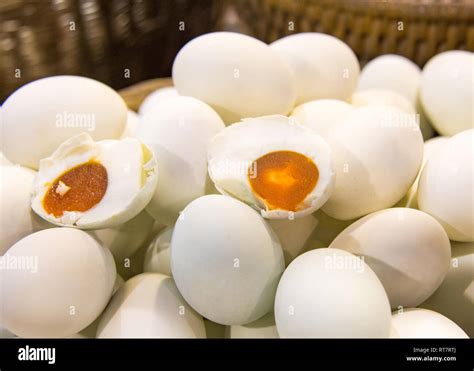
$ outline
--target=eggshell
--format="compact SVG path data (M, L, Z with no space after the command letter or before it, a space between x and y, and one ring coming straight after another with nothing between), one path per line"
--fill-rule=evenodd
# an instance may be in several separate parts
M144 261L144 268L143 266L145 272L151 272L160 273L164 275L171 276L170 249L171 239L173 232L173 227L167 227L159 233L152 241L149 245L147 249Z
M392 91L402 95L410 102L419 114L421 131L425 140L430 138L435 134L421 106L419 96L419 92L421 81L421 70L414 62L400 55L386 54L373 59L363 68L359 78L357 90L362 91L370 89L384 89Z
M370 105L354 109L343 122L333 127L326 138L332 150L334 167L336 175L335 187L329 200L323 205L322 210L328 215L334 218L344 220L354 219L375 211L392 206L404 196L414 181L422 163L423 151L423 139L418 126L413 120L413 116L389 106L377 105Z
M5 156L1 151L0 153L0 166L9 166L13 165Z
M279 39L269 46L283 57L290 67L296 81L297 93L296 106L312 100L325 98L345 100L349 99L356 87L360 69L357 57L347 44L333 36L320 33L299 33Z
M14 261L19 262L27 256L31 259L23 263L23 269L0 269L2 285L0 296L0 303L2 307L2 322L7 329L21 337L61 337L70 336L81 331L97 318L105 307L112 293L116 275L115 265L111 253L100 245L85 232L70 228L53 228L34 233L17 242L5 256L11 267Z
M4 254L7 250L19 240L36 231L52 226L52 225L41 219L31 210L30 203L30 192L32 188L35 172L27 168L18 166L0 166L0 256Z
M473 195L474 183L474 128L460 133L451 138L429 158L421 173L418 188L418 204L420 209L433 216L442 224L451 240L465 242L474 240L474 199Z
M426 309L410 308L393 314L392 319L392 338L417 338L421 339L434 338L441 338L445 339L452 338L468 338L467 334L455 323L448 318L436 312Z
M101 318L97 332L97 338L206 338L204 323L202 317L193 310L184 300L170 277L155 273L145 273L134 277L126 282L114 295Z
M151 111L155 106L164 102L169 98L173 98L178 96L178 93L175 87L165 87L156 90L147 95L141 104L138 111L141 116L142 116Z
M472 107L474 103L474 91L473 87L474 75L474 54L470 52L454 50L441 53L431 58L424 67L422 72L420 94L422 104L435 129L442 135L451 136L473 127L474 119Z
M228 333L227 337L232 339L245 338L279 338L276 326L273 312L272 312L259 319L251 323L243 325L235 325L227 327Z
M389 298L392 308L417 306L429 297L440 285L448 272L451 253L449 239L441 225L429 215L418 210L406 208L392 208L370 214L360 219L341 232L329 247L344 250L359 256L364 256L365 263L369 265L381 281Z
M373 271L360 259L345 251L334 249L321 248L307 252L295 259L285 271L279 283L275 301L275 318L278 332L281 338L339 338L354 337L359 338L388 337L390 333L390 305L382 285Z
M227 32L216 32L200 36L187 43L180 51L175 59L172 70L173 82L179 94L197 98L212 106L227 124L238 121L242 118L268 115L273 114L288 114L293 107L296 95L295 85L289 68L276 52L264 43L254 38L242 34Z
M275 233L279 240L283 250L286 265L288 265L292 260L305 251L306 244L312 233L318 224L317 220L312 214L301 218L289 219L270 219L268 222L271 228Z
M341 122L346 118L347 114L353 110L353 106L348 103L340 100L332 99L318 99L300 105L294 108L290 117L303 125L312 129L320 135L324 137L326 136L331 127Z
M449 270L445 279L435 293L419 306L421 307L435 311L449 318L458 324L471 338L474 337L474 299L474 242L463 243L455 242L451 242L452 258Z
M111 252L117 265L121 264L125 258L130 257L142 246L146 243L152 231L154 220L146 211L142 211L137 216L126 222L115 227L95 230L87 232L93 237L103 246L108 248Z
M137 130L138 125L139 121L139 117L138 114L133 111L129 109L127 113L127 119L125 128L120 138L122 139L128 137L134 137Z
M351 98L351 102L354 106L359 107L371 104L379 104L393 106L398 109L409 114L417 114L413 106L409 100L402 95L395 92L389 90L379 89L368 89L361 91L357 91L353 94Z
M357 89L361 91L369 89L388 89L404 96L413 104L417 101L421 75L421 70L416 64L407 58L399 55L390 54L386 54L373 59L365 65L360 74Z
M1 150L12 162L35 169L39 168L39 160L48 156L63 142L69 138L85 131L91 135L94 140L115 139L119 138L124 130L127 118L127 108L124 101L114 90L100 82L92 79L78 76L55 76L40 79L25 85L13 93L4 103L0 112L1 117L0 122L2 135L1 140Z
M446 137L438 136L425 141L424 146L424 152L423 157L422 166L414 182L410 188L407 193L397 204L397 206L404 207L418 208L418 204L417 200L419 179L421 175L422 170L430 156L444 144L450 138Z
M341 232L356 220L341 220L335 219L325 214L322 210L318 210L313 216L316 220L317 224L311 235L306 243L306 245L304 248L305 251L312 249L324 247L328 247L331 243Z
M147 207L147 211L157 220L166 225L172 225L178 217L180 211L190 202L206 193L208 184L207 167L207 150L212 137L224 128L224 124L215 111L206 104L194 98L188 97L177 97L167 100L167 104L156 108L143 117L136 136L151 147L157 159L160 174L156 191L151 201Z
M200 314L214 322L227 325L249 323L263 316L271 310L278 281L284 269L284 259L280 244L263 218L253 209L241 202L227 196L215 195L207 195L191 202L185 209L175 225L171 243L171 263L172 273L178 288L185 299Z

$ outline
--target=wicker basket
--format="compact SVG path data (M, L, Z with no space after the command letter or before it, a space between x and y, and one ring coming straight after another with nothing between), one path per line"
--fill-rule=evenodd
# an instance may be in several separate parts
M160 88L171 86L173 85L172 78L159 78L157 79L147 80L137 84L135 84L119 91L119 93L122 97L130 109L137 111L140 105L148 94Z
M124 87L151 77L169 76L173 58L182 45L195 36L213 30L222 12L222 0L176 0L170 1L142 0L0 0L0 102L18 87L30 81L44 76L60 74L76 74L93 77L117 88ZM184 30L179 28L180 22L184 22Z
M331 34L347 42L358 56L362 64L379 55L389 53L404 55L421 66L432 56L444 50L459 49L474 51L474 0L388 0L382 1L354 0L241 0L234 2L239 16L253 35L267 42L271 42L281 37L295 33L313 31Z

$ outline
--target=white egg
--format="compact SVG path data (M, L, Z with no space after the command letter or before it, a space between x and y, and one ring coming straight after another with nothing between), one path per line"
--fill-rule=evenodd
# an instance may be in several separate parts
M243 203L230 197L219 195L207 195L191 202L185 209L175 225L171 245L171 268L176 284L186 301L200 314L214 322L227 325L249 323L263 316L271 310L278 281L284 269L284 259L280 244L263 218L255 211Z
M39 167L39 161L48 156L63 142L73 136L83 132L88 132L94 140L119 139L125 127L127 116L127 108L125 102L114 90L100 82L92 79L76 76L55 76L40 79L25 85L12 94L5 102L0 113L1 117L0 122L2 135L1 140L1 151L14 163L35 169Z
M422 73L420 93L421 101L424 109L436 130L442 135L451 136L468 129L472 128L474 124L474 117L472 107L474 103L474 91L473 87L474 75L474 54L467 51L459 51L455 50L441 53L431 58L424 67Z
M312 215L308 215L303 217L294 219L272 219L268 220L268 223L278 238L282 247L285 258L286 266L295 258L306 251L307 243L314 230L318 224L318 220Z
M425 140L433 136L434 132L421 106L419 95L419 91L421 80L421 71L419 67L409 59L398 55L388 54L377 57L369 62L362 70L359 80L357 90L362 91L370 89L380 89L389 90L404 96L409 101L419 114L421 131Z
M167 227L159 233L152 241L148 247L146 253L144 261L144 271L149 272L160 273L166 275L171 276L170 249L171 239L173 232L173 227Z
M156 90L147 95L141 104L138 111L141 117L142 116L151 111L156 106L166 101L167 99L177 97L178 95L176 88L172 87L165 87Z
M137 139L131 138L94 142L88 134L82 133L66 141L49 157L41 160L39 169L32 191L32 208L41 217L54 224L64 226L73 226L85 229L114 227L130 220L143 210L153 196L157 184L158 174L156 160L149 148Z
M212 137L224 128L224 124L215 111L206 104L194 98L188 97L175 97L167 100L165 104L156 108L142 117L137 136L152 149L157 159L160 175L157 188L150 203L147 207L147 211L157 220L166 225L172 225L176 220L180 212L191 201L207 193L209 181L207 174L207 150Z
M226 338L226 330L227 326L226 326L204 319L204 322L206 330L206 337L212 339L222 339Z
M60 337L69 336L82 330L97 318L105 307L112 293L116 275L115 265L111 254L108 249L102 247L85 232L70 228L53 228L34 233L17 242L2 259L3 267L0 271L2 286L0 293L0 304L2 308L2 322L8 330L21 337Z
M155 273L145 273L134 277L127 281L115 294L101 317L97 331L97 338L205 338L206 334L203 319L188 305L180 294L171 277Z
M371 104L386 105L393 106L397 108L406 113L415 115L416 111L410 101L402 95L397 93L393 91L381 89L368 89L361 91L357 91L353 94L351 98L351 102L354 106L359 107Z
M1 151L0 153L0 166L9 166L13 165L5 156Z
M279 338L276 326L273 312L272 312L259 319L251 323L242 325L233 325L228 327L228 332L227 337L232 339L245 338Z
M360 67L356 56L349 46L337 38L330 35L319 33L300 33L282 38L272 43L270 47L283 57L290 67L296 81L297 93L296 105L298 105L312 100L325 98L345 100L349 99L356 88Z
M463 242L474 241L474 199L473 195L474 183L474 128L460 133L451 138L432 154L422 170L418 186L418 202L419 208L437 219L443 226L447 232L450 239Z
M111 252L117 265L123 264L124 259L131 257L134 253L148 241L153 230L154 220L146 211L142 211L137 216L122 224L109 228L95 230L87 232L93 237L103 246L108 248Z
M360 74L357 90L363 91L369 89L388 89L404 96L415 106L418 97L418 93L421 76L421 70L416 64L407 58L399 55L387 54L375 58L365 65Z
M200 36L190 41L183 47L175 58L172 70L173 82L179 94L195 97L209 104L216 110L226 123L238 122L241 118L277 114L287 114L294 106L296 91L291 71L280 56L266 44L256 39L246 35L228 32L216 32Z
M51 226L36 215L31 209L31 198L30 194L35 176L35 172L27 168L18 166L0 166L0 246L0 256L4 254L11 246L21 239L34 232Z
M419 179L424 166L433 153L441 147L450 138L446 137L438 136L425 141L424 146L424 151L422 165L414 182L410 188L407 193L397 204L397 206L404 207L418 208L417 197Z
M414 181L421 165L423 153L423 141L421 133L412 115L407 114L391 106L375 105L369 105L355 109L350 113L345 121L331 129L326 139L331 147L336 176L335 186L331 196L322 209L327 215L337 219L349 220L392 206L404 196Z
M129 109L127 115L127 119L125 128L121 135L121 139L129 137L134 137L138 128L139 118L138 114L133 111Z
M420 307L438 312L456 322L471 338L474 337L474 242L463 243L455 242L451 242L452 254L452 259L449 270L445 279L441 285L432 296L419 306Z
M209 174L215 186L221 193L233 196L256 208L265 218L288 219L292 216L301 217L312 213L322 206L329 197L333 188L334 178L330 148L323 138L310 129L284 116L275 115L248 119L226 128L214 137L209 148Z
M392 308L405 307L415 307L427 299L440 285L448 272L451 253L449 239L441 225L429 215L418 210L406 208L392 208L370 214L353 223L336 237L329 247L347 251L358 256L363 256L366 264L370 266L382 283L388 296Z
M353 110L353 106L348 103L340 100L332 99L319 99L302 104L296 107L292 112L290 117L300 123L316 131L321 136L326 136L331 127L341 122L346 118L347 114Z
M392 338L416 338L420 339L441 338L445 339L450 338L468 338L467 334L455 323L450 319L436 312L426 309L410 308L393 314L392 319Z
M388 337L390 333L390 307L388 299L382 285L370 267L357 257L345 251L334 249L321 248L304 253L295 259L285 271L279 283L275 300L275 319L279 335L283 338L341 338L352 337L359 338Z

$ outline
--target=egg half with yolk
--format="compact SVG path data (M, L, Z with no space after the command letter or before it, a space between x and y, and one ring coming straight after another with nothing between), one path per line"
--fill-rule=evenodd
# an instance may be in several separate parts
M275 115L247 119L226 128L213 138L208 152L209 174L216 187L220 192L234 197L252 206L261 212L263 217L271 219L280 219L304 216L313 212L322 206L329 197L334 183L334 173L331 161L330 147L320 136L310 129L285 116Z
M34 183L32 198L32 209L44 219L57 225L77 227L83 229L91 229L112 227L124 223L138 214L151 199L157 184L157 169L156 160L149 148L135 138L127 138L120 140L107 140L94 142L88 134L84 133L73 137L62 143L50 157L41 160L39 170Z

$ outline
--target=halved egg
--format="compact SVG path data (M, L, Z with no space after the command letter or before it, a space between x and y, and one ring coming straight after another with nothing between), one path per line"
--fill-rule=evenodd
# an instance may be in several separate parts
M252 206L261 212L262 217L273 219L289 219L310 214L322 206L330 196L334 181L334 172L332 167L330 146L319 135L309 128L303 126L292 119L279 115L274 115L247 119L227 127L213 138L208 153L209 174L219 192L232 196Z
M127 138L120 140L107 140L96 142L85 132L67 140L49 157L42 160L34 184L32 198L32 208L42 218L57 225L66 226L73 226L83 229L91 229L112 227L128 221L139 213L151 199L157 184L157 169L156 160L149 148L135 138Z

